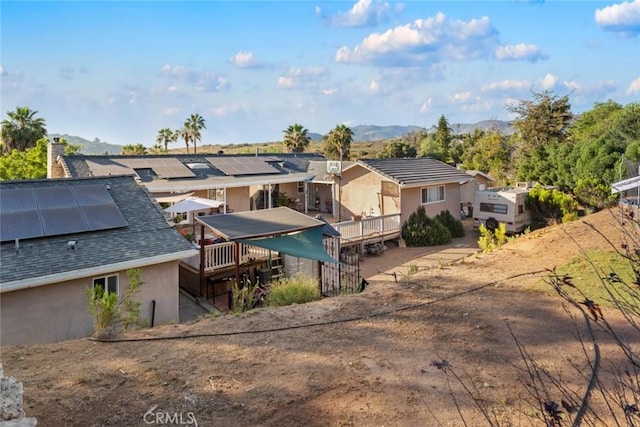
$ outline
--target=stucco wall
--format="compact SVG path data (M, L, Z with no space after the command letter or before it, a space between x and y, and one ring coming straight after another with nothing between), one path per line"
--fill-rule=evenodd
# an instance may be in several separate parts
M93 277L2 293L0 297L0 345L16 345L55 342L86 337L92 333L93 323L88 311L86 288L91 285ZM152 309L152 300L156 301L154 325L179 321L178 264L178 260L150 267L142 268L141 280L145 283L140 289L136 299L141 302L141 318L146 319L150 326ZM118 274L120 292L128 287L129 281L125 270L107 274Z
M356 165L343 172L342 179L342 194L341 199L342 203L341 218L345 220L349 219L353 215L359 215L363 212L369 214L373 211L373 215L383 215L392 214L400 212L400 197L381 196L381 182L385 179L378 174L370 172L366 168Z
M456 218L460 218L460 185L456 183L445 185L445 200L441 202L429 203L423 205L427 216L434 217L442 211L447 210ZM409 215L415 211L421 204L421 189L426 187L419 187L403 189L401 196L402 205L401 218L401 223L403 223L408 219Z

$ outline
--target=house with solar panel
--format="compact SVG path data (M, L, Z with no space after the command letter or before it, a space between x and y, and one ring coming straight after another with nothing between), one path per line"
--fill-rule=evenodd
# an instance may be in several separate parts
M160 207L145 189L129 175L83 178L10 181L0 182L0 345L15 345L54 342L85 337L92 333L93 326L87 298L87 289L98 285L111 292L121 293L129 286L127 273L128 269L140 269L142 285L136 298L140 303L140 316L150 326L179 321L179 260L198 254L197 249L168 224Z
M310 184L315 175L309 172L310 161L324 161L324 155L309 153L294 153L243 155L207 154L151 155L64 155L64 144L49 143L48 178L87 177L122 175L131 175L155 197L158 202L166 206L193 196L222 202L218 210L204 213L218 213L239 212L285 206L304 212L316 209L315 199L321 197L315 194L316 187ZM322 197L331 196L330 192L322 192ZM194 223L189 216L189 223Z

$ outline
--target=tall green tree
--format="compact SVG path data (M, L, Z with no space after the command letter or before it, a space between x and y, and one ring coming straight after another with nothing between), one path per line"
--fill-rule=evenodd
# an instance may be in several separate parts
M417 153L416 147L402 140L397 140L397 139L389 142L385 145L382 151L377 154L376 158L412 158L416 157Z
M23 150L14 149L11 153L3 153L0 157L0 180L40 179L47 178L47 148L49 141L45 138L40 138L34 146Z
M435 135L435 142L439 152L443 154L444 160L442 161L451 162L451 148L453 137L453 131L450 126L445 116L441 115L439 119Z
M330 131L326 138L325 149L325 153L326 157L332 160L348 160L350 156L350 148L353 141L353 132L350 128L343 124L341 125L337 125L334 129Z
M4 153L11 153L14 149L22 151L35 146L38 140L45 137L47 134L45 119L36 117L37 111L32 110L27 106L22 107L17 107L15 111L6 112L8 117L2 121L1 128L1 144Z
M203 117L196 113L190 115L184 123L184 127L185 131L189 133L189 139L193 142L194 150L194 154L198 153L197 152L197 144L201 139L201 133L202 129L206 129L205 120ZM188 150L188 142L187 144L187 152Z
M488 174L497 181L498 185L505 185L509 184L509 172L511 168L511 157L512 149L509 143L509 139L501 134L497 131L491 132L487 132L480 130L477 130L465 136L463 140L464 151L462 157L463 167L468 170L478 170Z
M168 145L174 141L173 132L170 128L164 128L159 130L156 138L156 142L158 147L164 147L164 151L167 152L168 150Z
M518 115L514 122L514 126L517 132L512 136L518 158L518 166L517 179L521 181L538 181L543 184L554 184L557 178L557 173L552 156L566 140L566 133L573 117L568 96L559 97L550 91L539 93L533 92L533 100L521 100L515 105L508 107L509 111Z
M284 132L284 143L288 151L296 153L299 152L303 152L308 147L310 143L310 139L308 135L308 130L301 125L297 123L289 126Z

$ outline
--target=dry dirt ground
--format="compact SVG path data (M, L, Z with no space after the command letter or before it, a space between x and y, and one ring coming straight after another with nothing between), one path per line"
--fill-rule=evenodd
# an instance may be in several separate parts
M363 259L362 270L371 283L363 293L324 299L315 303L281 308L264 308L248 313L138 331L120 336L130 342L69 341L64 343L3 348L1 358L5 373L24 383L26 416L36 417L40 426L97 426L192 425L211 426L381 426L488 425L475 403L492 410L500 425L542 425L523 384L522 361L508 327L539 363L554 372L561 372L569 388L582 391L586 380L575 375L577 368L585 375L583 350L575 339L576 329L559 300L527 289L530 283L541 280L545 271L579 254L579 247L612 249L606 241L584 223L589 222L615 242L619 233L610 212L599 212L567 225L553 226L522 236L493 253L470 255L455 263L446 260L447 253L457 256L475 242L475 234L442 248L391 248L382 255ZM402 280L403 265L416 264L421 270L408 281ZM453 367L447 376L431 364L444 359ZM596 328L605 355L609 345L605 336ZM620 321L615 312L605 312L612 324ZM630 340L640 342L637 331L627 331ZM467 393L453 375L458 375L471 392Z

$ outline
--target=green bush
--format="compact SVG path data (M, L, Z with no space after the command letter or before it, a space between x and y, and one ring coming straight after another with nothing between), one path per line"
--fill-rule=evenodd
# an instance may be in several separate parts
M465 236L465 231L464 226L461 220L456 218L447 210L443 210L433 219L440 222L448 229L450 233L452 238L457 238Z
M554 189L546 189L539 185L535 185L529 192L527 200L527 207L530 211L534 221L539 220L552 220L558 222L568 222L577 219L577 212L578 204L570 195Z
M450 243L452 236L449 230L441 221L432 219L427 216L424 207L420 206L416 211L412 213L402 227L401 232L402 237L407 246L413 247L439 245Z
M508 238L506 232L506 225L501 222L498 227L493 232L487 228L482 224L479 227L480 236L478 242L479 247L482 249L483 253L488 253L498 248L507 242Z
M578 201L587 208L592 208L598 210L605 207L614 206L617 200L618 195L611 194L611 187L593 178L581 178L576 184L573 192Z
M87 288L86 292L89 305L89 312L93 320L94 326L94 335L102 337L109 337L119 330L127 330L141 324L139 317L140 313L140 302L135 300L134 297L144 283L140 278L141 273L141 269L130 269L126 271L129 279L129 287L121 297L112 292L107 292L100 286L92 286Z
M231 311L236 314L238 314L255 308L257 303L260 283L256 282L254 285L249 280L241 287L239 287L237 281L234 282L232 289L232 304Z
M270 306L282 306L294 304L301 304L317 300L321 297L318 284L317 279L303 275L298 275L288 278L282 278L276 282L272 282L269 288L269 292L267 298L267 304Z

